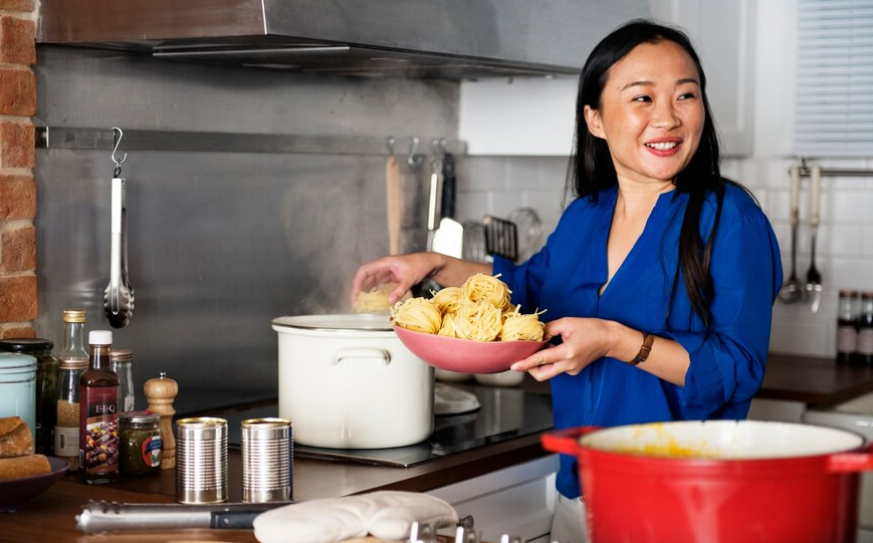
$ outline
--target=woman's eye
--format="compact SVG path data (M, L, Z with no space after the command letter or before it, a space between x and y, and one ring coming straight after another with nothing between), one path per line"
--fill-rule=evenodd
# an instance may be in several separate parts
M651 98L648 96L642 95L644 96L638 96L634 97L632 101L639 102L650 102Z
M696 98L696 95L693 93L685 93L679 96L679 100L687 100Z

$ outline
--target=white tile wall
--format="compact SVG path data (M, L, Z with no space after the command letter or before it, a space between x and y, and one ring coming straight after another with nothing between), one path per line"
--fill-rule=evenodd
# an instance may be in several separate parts
M816 264L822 274L824 287L822 306L817 314L811 313L809 304L803 302L792 305L776 304L774 311L771 351L816 356L831 356L834 351L837 291L842 288L873 290L873 174L869 178L825 177L822 184L822 223L819 230ZM516 207L529 206L538 211L547 232L553 230L561 213L567 167L566 157L478 157L464 158L459 165L459 217L463 220L478 220L486 213L504 216ZM790 264L790 245L788 171L792 159L725 159L722 170L725 175L739 181L751 190L770 219L782 250L783 264L787 276ZM810 258L810 231L807 225L809 202L809 179L802 181L801 224L798 240L798 276L805 280ZM818 163L827 169L873 169L873 160L826 160Z

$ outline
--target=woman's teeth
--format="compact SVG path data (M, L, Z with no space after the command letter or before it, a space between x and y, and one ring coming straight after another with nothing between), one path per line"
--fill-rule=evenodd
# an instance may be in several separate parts
M676 142L660 142L658 143L646 143L645 145L649 147L653 148L657 150L666 150L671 149L677 146L679 144Z

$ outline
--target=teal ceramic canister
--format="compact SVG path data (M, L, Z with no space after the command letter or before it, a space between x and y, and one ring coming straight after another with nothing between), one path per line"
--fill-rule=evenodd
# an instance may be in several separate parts
M37 361L35 357L23 354L0 352L0 417L19 416L28 426L35 440L36 414L36 387Z

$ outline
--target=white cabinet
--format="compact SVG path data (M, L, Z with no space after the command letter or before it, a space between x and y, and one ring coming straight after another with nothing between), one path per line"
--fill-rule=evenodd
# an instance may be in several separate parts
M715 1L709 0L650 0L653 18L678 25L688 32L701 59L707 78L707 93L719 133L723 154L727 156L747 156L753 152L753 120L755 29L755 11L750 0Z
M494 79L462 82L460 91L459 138L468 142L468 152L472 155L515 156L568 156L572 150L575 115L575 102L578 78L560 77L552 79ZM723 156L747 156L753 152L753 124L755 37L755 11L752 0L649 0L653 18L678 25L688 31L700 56L707 78L707 93L719 133ZM610 27L603 27L604 37ZM579 54L587 57L588 50Z
M479 532L482 541L499 541L502 535L519 536L528 542L545 543L549 541L555 498L555 474L558 468L558 458L556 454L431 491L429 494L445 500L453 506L461 518L472 514L475 524L475 530Z

